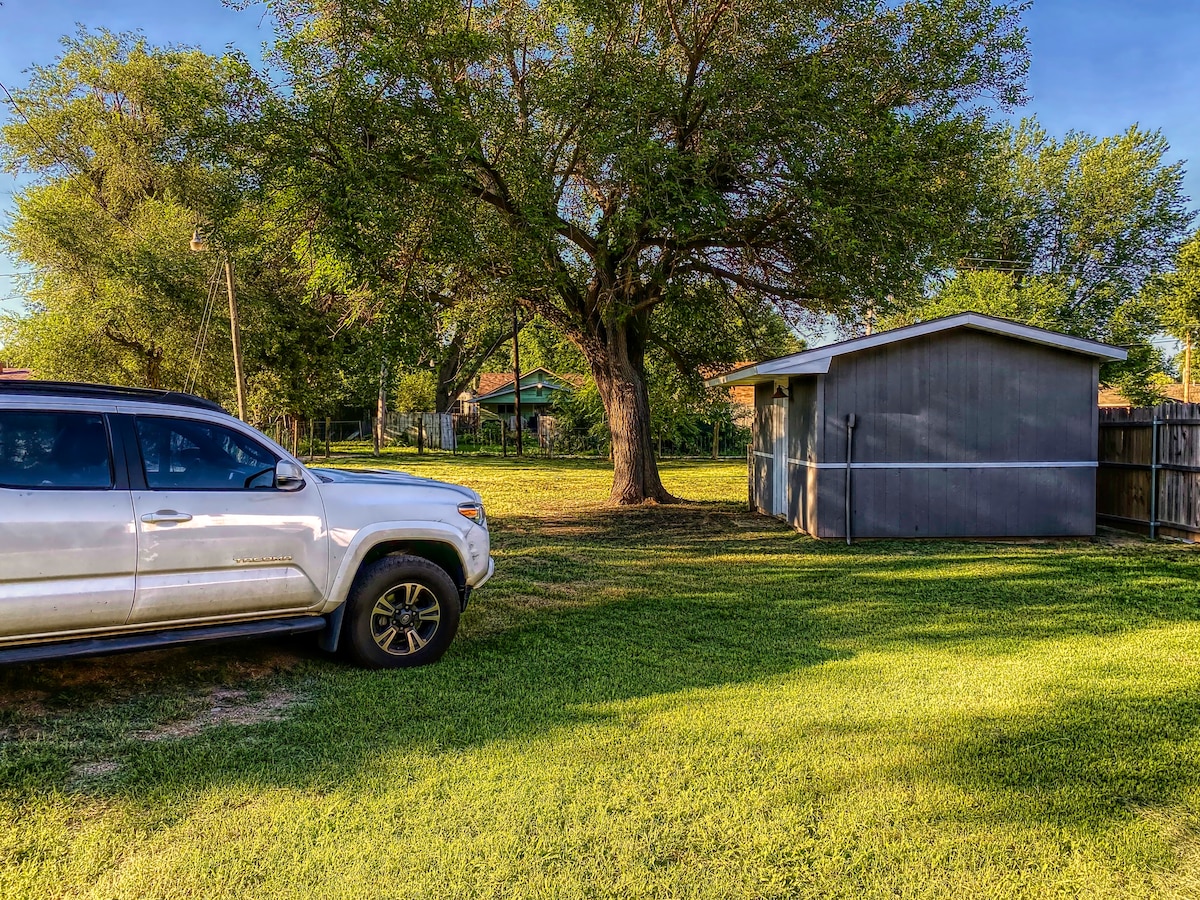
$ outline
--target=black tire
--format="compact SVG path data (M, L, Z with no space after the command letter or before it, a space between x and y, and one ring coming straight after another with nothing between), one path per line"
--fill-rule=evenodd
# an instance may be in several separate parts
M350 594L345 629L346 646L355 661L368 668L403 668L430 664L441 658L452 642L459 624L461 605L458 590L446 571L430 561L415 556L387 556L360 570Z

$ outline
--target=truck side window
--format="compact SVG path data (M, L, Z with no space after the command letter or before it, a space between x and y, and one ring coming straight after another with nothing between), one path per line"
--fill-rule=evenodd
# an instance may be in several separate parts
M0 487L15 488L96 490L111 489L113 485L112 458L107 428L101 415L81 412L52 412L7 410L0 412Z
M276 456L260 444L234 430L203 421L160 417L137 417L136 427L147 484L151 490L245 490L273 488Z

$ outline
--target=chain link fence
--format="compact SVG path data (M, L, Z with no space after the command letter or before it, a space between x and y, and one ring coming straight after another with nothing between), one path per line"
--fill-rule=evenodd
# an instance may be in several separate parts
M384 421L383 444L387 447L413 448L419 452L505 456L517 453L517 422L515 417L422 413L388 413ZM280 416L260 426L267 435L300 457L318 458L372 452L376 419L368 417L358 420ZM608 429L567 427L561 420L547 414L522 417L520 437L522 455L532 457L608 457L609 451ZM718 424L700 423L654 435L655 451L660 458L744 458L750 439L750 428L724 423Z

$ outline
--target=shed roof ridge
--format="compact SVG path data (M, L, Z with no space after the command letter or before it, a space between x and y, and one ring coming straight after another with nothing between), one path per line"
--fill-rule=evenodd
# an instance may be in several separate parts
M956 328L969 327L1103 359L1122 360L1127 357L1126 351L1115 346L977 312L968 311L863 336L859 336L767 360L706 380L706 384L711 387L772 375L795 374L817 374L827 370L828 362L834 357L870 349L903 340L938 333Z

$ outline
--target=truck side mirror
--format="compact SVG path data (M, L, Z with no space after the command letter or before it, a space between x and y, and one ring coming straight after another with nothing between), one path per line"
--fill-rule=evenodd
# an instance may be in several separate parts
M277 463L275 471L275 486L278 490L287 491L295 491L301 489L305 483L304 470L292 461L282 460Z

